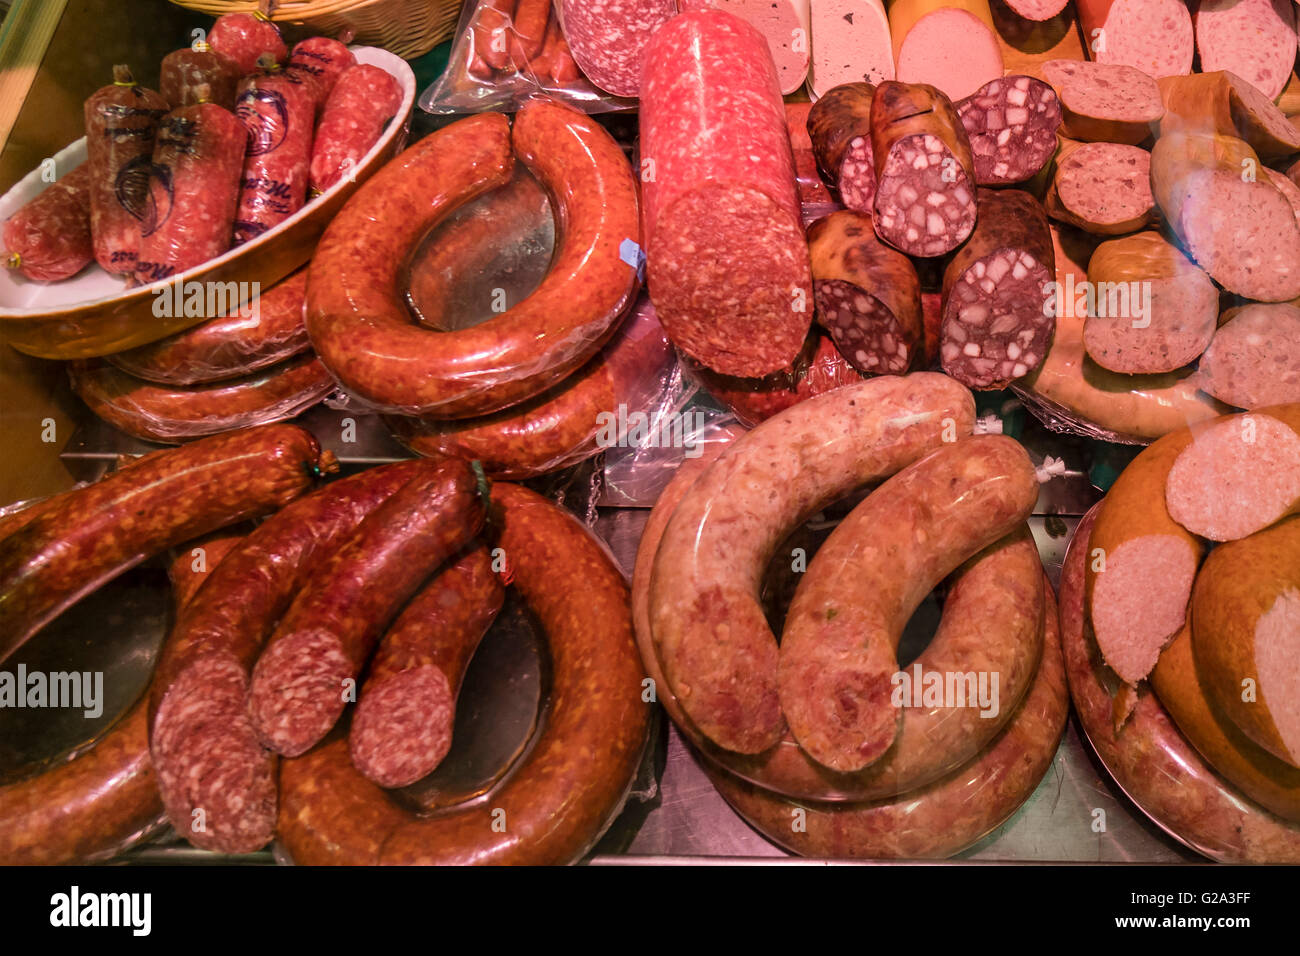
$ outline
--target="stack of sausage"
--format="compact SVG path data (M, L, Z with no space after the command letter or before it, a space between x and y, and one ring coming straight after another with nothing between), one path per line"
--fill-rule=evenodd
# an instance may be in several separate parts
M638 645L660 702L699 751L713 783L746 819L781 846L816 857L945 857L960 851L1005 821L1033 791L1053 758L1069 706L1053 597L1025 522L1037 498L1036 476L1024 449L1003 435L971 437L975 404L967 388L938 373L921 372L851 384L773 416L709 459L686 463L659 499L643 533L632 585ZM779 545L813 513L856 489L882 481L833 531L804 571L801 549L782 555ZM926 594L955 571L940 629L914 664L900 672L896 650L905 625ZM760 584L773 557L802 571L778 646L761 604ZM999 689L983 717L976 702L976 686Z
M1062 579L1061 620L1071 691L1085 729L1104 763L1123 788L1157 822L1208 856L1225 862L1300 862L1300 666L1296 643L1300 623L1300 404L1285 404L1222 417L1165 435L1132 461L1097 508L1080 524L1068 553Z
M250 534L221 532L185 544L171 569L178 610L147 694L107 736L63 766L0 789L0 859L7 863L77 861L118 852L149 830L164 810L177 831L196 846L234 853L255 851L278 835L289 856L300 863L569 863L585 853L620 808L640 761L648 724L624 578L600 543L569 514L521 487L499 484L491 490L492 529L483 525L489 503L469 465L460 459L414 460L371 469L308 493L321 458L315 438L295 426L274 425L227 434L152 455L97 483L19 512L0 529L0 584L8 655L74 598L81 580L106 580L139 558L194 536L275 511ZM447 808L431 819L401 808L384 791L422 779L439 765L450 746L457 696L465 668L503 601L499 570L519 591L544 628L554 667L544 730L486 804ZM126 510L148 519L121 522Z

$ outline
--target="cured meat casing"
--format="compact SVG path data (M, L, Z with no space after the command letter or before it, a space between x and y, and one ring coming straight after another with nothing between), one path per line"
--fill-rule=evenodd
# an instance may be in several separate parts
M18 270L26 278L39 281L57 281L74 276L95 259L91 227L91 198L92 172L89 163L84 163L57 180L5 221L3 228L3 242L6 268Z

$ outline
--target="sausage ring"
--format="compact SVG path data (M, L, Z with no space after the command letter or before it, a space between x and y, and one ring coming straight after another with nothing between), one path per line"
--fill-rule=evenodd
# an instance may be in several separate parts
M637 291L637 261L641 239L637 187L629 164L614 140L590 118L548 99L532 100L518 112L512 136L507 119L499 114L481 114L459 121L423 139L368 182L326 230L309 271L306 324L317 354L340 382L379 408L407 414L459 418L487 414L539 394L587 361L604 343ZM561 238L550 272L533 294L487 323L454 332L433 332L413 324L401 299L398 279L410 251L430 228L459 205L510 181L513 165L512 149L553 196Z
M337 734L303 756L281 762L279 838L298 864L439 864L486 863L543 864L576 861L587 851L619 809L635 774L646 739L649 713L641 695L643 674L633 639L627 583L608 552L576 519L534 493L517 486L497 484L491 492L502 530L499 543L514 574L513 582L537 616L547 636L553 665L550 709L541 734L519 766L485 800L426 819L414 818L351 766L346 736Z

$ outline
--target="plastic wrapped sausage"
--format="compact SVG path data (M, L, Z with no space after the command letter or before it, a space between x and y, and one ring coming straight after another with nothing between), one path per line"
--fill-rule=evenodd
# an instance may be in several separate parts
M91 194L92 174L90 164L84 163L57 180L5 221L3 228L3 241L6 267L18 271L26 278L38 281L57 281L75 276L95 259L91 227Z
M358 64L346 68L337 79L323 107L311 150L309 180L313 194L323 192L347 176L376 143L396 114L402 102L402 91L395 78L385 70L368 64Z
M198 93L200 86L208 87L207 100L231 112L235 109L236 88L241 74L237 67L229 60L215 53L207 43L200 42L169 54L162 60L159 92L173 110L197 104L200 100Z

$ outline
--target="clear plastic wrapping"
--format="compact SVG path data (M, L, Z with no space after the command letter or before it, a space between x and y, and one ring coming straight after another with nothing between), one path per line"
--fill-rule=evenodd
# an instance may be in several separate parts
M584 77L574 61L555 11L550 9L543 32L538 36L538 2L527 0L517 7L514 0L470 0L462 10L447 68L437 82L423 92L418 103L423 110L440 115L491 110L514 112L532 95L542 92L585 112L595 113L634 108L635 100L612 96L598 89Z

